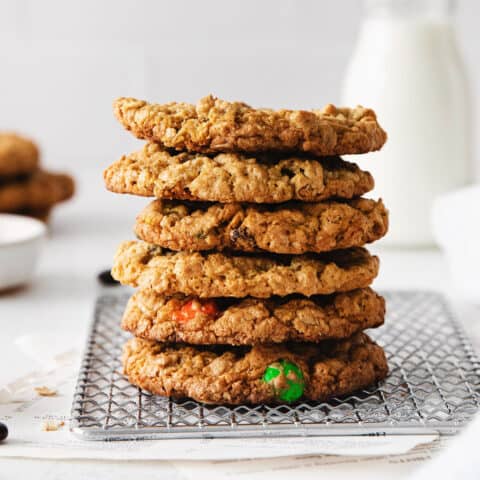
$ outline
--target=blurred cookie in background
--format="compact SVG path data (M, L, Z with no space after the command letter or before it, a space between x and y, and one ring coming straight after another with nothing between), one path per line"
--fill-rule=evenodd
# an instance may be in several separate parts
M38 170L25 178L18 179L14 179L0 185L0 211L6 213L13 213L32 210L40 210L48 208L60 202L67 200L73 195L74 187L73 179L69 176L64 174L51 173L42 170Z
M9 177L17 177L15 176L30 174L38 168L39 160L39 151L36 145L30 140L26 138L10 132L0 132L0 178Z
M15 214L20 215L28 216L42 221L46 223L49 219L51 211L52 211L53 207L45 207L47 208L33 209L25 209L14 212Z
M72 197L74 193L74 181L72 177L66 174L50 172L41 168L39 160L39 149L32 141L12 133L0 133L0 212L7 213L15 213L34 217L46 222L52 209L55 205Z

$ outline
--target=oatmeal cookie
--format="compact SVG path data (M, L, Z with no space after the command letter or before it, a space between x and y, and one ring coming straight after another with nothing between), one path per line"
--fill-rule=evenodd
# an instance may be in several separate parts
M44 171L37 171L28 178L0 184L0 212L13 212L25 210L43 210L57 203L68 199L73 195L74 189L74 181L69 175L52 173Z
M247 297L266 298L273 295L284 296L296 293L308 296L352 290L369 286L378 273L379 259L361 247L318 254L293 256L279 255L234 255L218 253L182 252L165 251L161 247L141 241L128 241L121 244L115 256L112 276L121 283L144 289L151 288L157 293L168 295L179 293L201 297Z
M201 402L215 404L231 404L290 403L302 400L322 401L334 396L349 394L383 379L388 373L388 367L384 351L366 335L361 333L346 340L325 342L318 344L297 344L259 345L251 347L196 347L164 344L137 338L129 340L124 347L123 358L124 373L133 384L155 394L177 398L191 398Z
M25 209L13 212L12 213L20 215L22 215L30 217L35 218L44 222L48 222L53 206L49 207L48 207L40 209Z
M168 343L208 344L251 345L266 343L280 343L289 341L302 342L318 342L328 339L340 339L349 337L362 330L377 327L383 324L385 313L385 300L369 288L366 288L328 296L300 297L272 297L268 299L258 299L254 298L238 299L225 298L203 299L178 294L171 297L162 296L149 289L137 291L128 302L122 321L122 328L138 337Z
M0 177L14 177L20 175L24 175L32 172L37 168L39 160L39 152L35 144L28 139L13 133L5 132L0 132Z
M189 203L164 200L157 200L148 205L139 215L135 227L135 232L140 239L173 250L197 251L230 249L234 251L255 252L263 251L282 254L302 254L308 252L321 252L358 246L373 242L384 236L388 227L388 214L382 202L362 198L343 203L329 201L321 203L296 203L276 205L243 205L238 203L226 204L215 203L211 204Z
M121 124L139 138L157 142L164 147L177 150L205 153L228 152L241 152L256 153L262 151L291 152L303 152L317 156L322 156L364 153L381 149L386 140L386 134L379 124L373 111L359 106L355 108L338 108L330 104L322 110L307 111L255 109L244 103L223 101L210 95L201 99L197 105L173 102L161 105L150 103L132 98L119 98L114 103L114 113Z
M272 155L249 157L234 153L222 153L210 156L199 154L182 153L172 154L162 149L159 145L150 143L144 146L142 150L123 157L105 170L104 178L107 189L117 193L125 193L143 196L153 196L164 199L176 199L202 201L266 203L279 203L291 200L310 201L319 201L331 198L343 198L348 199L362 195L373 189L374 181L371 173L361 170L356 164L343 161L338 157L326 157L317 159L296 157L283 157L276 159Z

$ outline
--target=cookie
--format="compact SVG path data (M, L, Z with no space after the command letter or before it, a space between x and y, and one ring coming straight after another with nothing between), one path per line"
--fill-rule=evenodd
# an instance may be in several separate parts
M28 139L12 133L4 132L0 132L0 177L13 177L30 173L34 171L38 167L39 157L39 152L35 144Z
M343 161L338 157L326 157L319 159L283 156L279 159L271 155L250 157L234 153L223 153L210 156L199 154L179 153L173 154L161 149L158 144L147 144L142 150L123 157L104 171L104 178L107 189L117 193L125 193L143 196L153 196L163 199L176 199L202 201L266 203L278 203L292 200L309 201L320 201L332 198L343 198L348 199L362 195L373 189L374 181L371 173L361 170L356 164Z
M262 251L283 254L302 254L308 252L322 252L359 246L375 241L384 236L388 227L388 214L382 202L360 198L344 203L330 201L321 203L296 203L266 206L262 205L255 206L236 203L228 204L203 204L196 202L189 203L165 200L157 200L148 205L138 216L134 231L140 239L173 250L197 251L229 249L233 251L256 252Z
M13 212L13 213L30 217L35 218L44 222L48 222L53 207L45 207L47 208L37 209L26 209Z
M353 290L369 286L378 273L379 261L376 256L371 256L364 248L354 248L347 250L339 250L325 254L291 256L263 255L233 255L220 253L178 252L165 251L161 247L141 241L128 241L121 244L115 256L112 276L123 284L144 289L149 288L160 294L169 295L180 293L202 297L247 297L266 298L273 295L284 296L295 293L307 296Z
M255 153L267 151L286 152L302 152L317 156L326 156L348 154L358 154L381 149L386 140L386 134L377 121L375 113L371 110L363 107L349 108L338 108L329 104L322 110L303 111L285 110L255 109L242 102L229 102L210 96L201 99L197 105L173 102L161 105L150 103L132 98L119 98L114 103L114 113L121 124L138 138L156 142L164 147L182 151L206 153L229 152L242 152Z
M226 298L204 299L177 294L171 297L162 296L149 289L137 291L128 302L122 321L122 328L138 337L168 343L208 344L251 345L264 343L301 342L318 342L328 339L340 339L349 337L362 330L377 327L383 324L385 313L385 300L369 288L327 296L301 297L272 297L268 299L258 299L249 297L245 299L232 299Z
M38 171L25 179L0 184L0 212L14 212L24 210L42 210L50 207L59 202L66 200L72 196L74 191L74 185L73 180L70 176L62 174L51 173L44 171Z
M259 345L251 347L196 347L164 344L136 338L129 340L124 348L123 357L124 373L132 384L155 394L177 398L191 398L197 401L212 404L271 404L304 401L323 401L335 396L345 395L366 387L385 378L388 373L388 365L382 348L373 342L367 335L360 333L347 340L326 342L319 344L297 344Z

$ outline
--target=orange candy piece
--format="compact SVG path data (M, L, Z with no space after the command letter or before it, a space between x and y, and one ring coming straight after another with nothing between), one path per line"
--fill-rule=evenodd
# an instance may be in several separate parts
M196 299L194 300L190 300L184 304L179 309L174 312L172 316L175 321L180 322L186 322L192 320L199 312L204 314L208 316L216 317L219 312L217 306L213 300L207 300L201 301Z

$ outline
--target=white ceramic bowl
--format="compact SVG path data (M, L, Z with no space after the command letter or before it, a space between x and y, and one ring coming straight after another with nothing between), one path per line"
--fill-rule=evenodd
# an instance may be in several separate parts
M0 214L0 291L23 285L29 282L33 275L39 256L44 239L46 235L46 228L43 223L35 219L23 216L10 214Z

